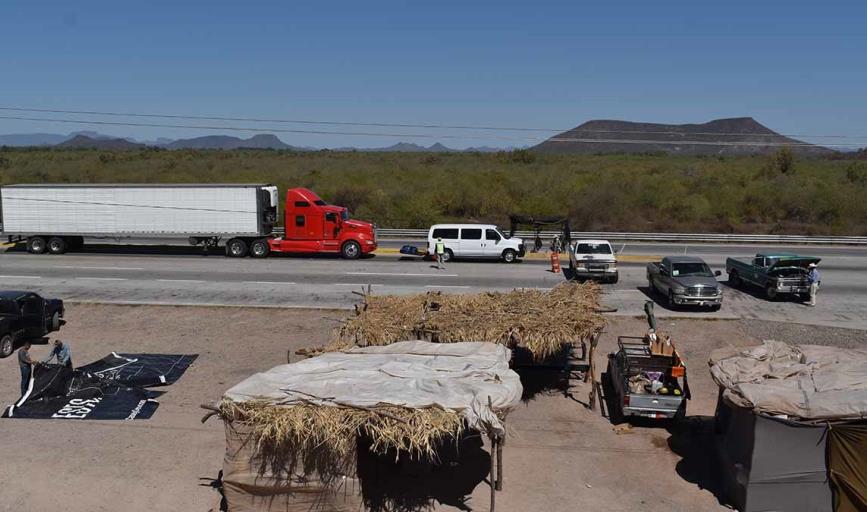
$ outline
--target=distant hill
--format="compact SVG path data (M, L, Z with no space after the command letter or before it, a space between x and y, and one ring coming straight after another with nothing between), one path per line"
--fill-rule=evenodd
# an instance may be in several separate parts
M800 154L816 156L831 153L829 149L816 145L803 146L804 142L786 137L775 132L749 117L714 120L703 124L685 124L679 125L631 122L614 120L592 120L572 129L554 136L531 149L535 151L554 154L569 154L640 153L659 152L688 155L745 155L770 153L778 149L780 144L792 144L792 150Z
M60 148L86 148L116 150L128 150L145 148L147 145L131 142L125 139L118 138L112 139L95 139L85 135L77 135L69 139L54 146Z
M307 148L296 147L286 144L274 135L270 134L258 134L248 139L243 139L232 136L218 135L206 136L188 139L178 139L163 146L169 149L256 149L281 149L306 150Z

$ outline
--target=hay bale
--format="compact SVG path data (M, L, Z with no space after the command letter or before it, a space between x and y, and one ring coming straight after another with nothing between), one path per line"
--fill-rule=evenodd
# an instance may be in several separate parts
M458 440L464 429L464 421L460 413L438 407L412 408L390 405L368 408L302 403L287 405L264 400L241 402L224 399L219 406L220 415L226 423L249 432L254 443L257 456L263 465L258 471L281 475L316 474L327 483L334 477L354 474L357 457L356 445L358 436L363 436L370 441L370 450L376 454L403 453L415 458L425 457L436 460L436 443L446 440Z
M525 348L539 361L559 352L563 346L584 339L605 326L605 320L598 311L601 289L597 283L560 283L551 290L517 289L510 292L490 292L474 294L445 294L438 292L404 296L377 296L367 293L361 306L356 307L356 315L336 329L333 343L325 350L341 350L349 346L385 345L408 339L419 339L442 343L470 341L484 341Z

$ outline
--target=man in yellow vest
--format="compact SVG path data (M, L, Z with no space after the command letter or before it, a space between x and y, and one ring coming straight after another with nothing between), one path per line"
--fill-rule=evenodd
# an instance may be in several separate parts
M437 269L444 269L444 261L445 247L441 237L438 237L435 246L435 252L437 263Z

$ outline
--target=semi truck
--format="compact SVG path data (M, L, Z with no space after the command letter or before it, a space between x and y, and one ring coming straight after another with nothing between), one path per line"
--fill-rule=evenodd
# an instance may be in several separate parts
M143 184L41 184L37 185L11 185L0 188L0 217L2 221L2 235L9 243L25 243L27 251L34 254L60 254L81 248L88 239L122 240L127 239L177 239L208 248L223 244L227 257L265 257L272 253L334 253L350 260L377 249L376 233L373 224L350 219L346 208L328 204L308 188L287 189L283 211L285 231L282 237L273 233L278 220L279 195L276 186L265 184L179 184L165 185Z

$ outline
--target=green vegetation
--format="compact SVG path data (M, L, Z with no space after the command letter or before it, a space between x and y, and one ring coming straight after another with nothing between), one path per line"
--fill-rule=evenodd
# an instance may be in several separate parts
M375 222L384 227L425 227L436 222L456 220L492 221L504 225L510 212L532 215L569 214L577 230L775 233L867 235L867 162L845 159L802 159L785 149L770 157L680 157L661 155L588 155L552 156L519 151L492 154L316 152L249 150L221 151L170 151L154 149L123 151L28 149L0 148L0 183L156 182L268 182L284 188L298 186L310 187L328 201L349 207L355 217Z

